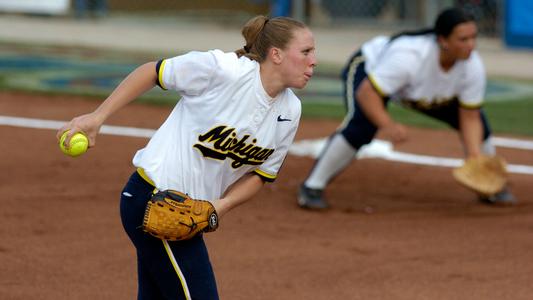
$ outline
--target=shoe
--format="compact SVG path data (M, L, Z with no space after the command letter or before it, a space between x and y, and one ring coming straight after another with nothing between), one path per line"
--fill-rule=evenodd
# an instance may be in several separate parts
M506 205L516 204L517 200L513 194L512 194L508 188L506 188L503 190L493 195L489 196L480 196L479 200L483 203L495 205L495 204Z
M321 210L329 208L329 206L323 198L322 195L324 190L318 189L307 188L303 183L300 187L298 197L298 204L300 207L308 209Z

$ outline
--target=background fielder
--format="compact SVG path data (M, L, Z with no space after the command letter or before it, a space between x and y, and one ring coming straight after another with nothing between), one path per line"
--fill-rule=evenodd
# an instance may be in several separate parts
M298 203L302 208L323 209L329 207L323 196L323 191L332 178L341 172L352 160L355 152L373 139L378 130L387 138L395 142L402 142L406 137L406 128L392 119L386 111L386 107L391 100L447 123L460 132L467 158L476 157L482 154L495 155L495 149L490 140L491 132L488 122L481 108L485 91L486 83L484 67L478 53L474 50L477 34L477 28L473 17L458 9L452 8L441 12L436 20L434 28L399 34L391 37L379 36L365 43L349 60L342 74L345 100L348 111L344 121L337 131L332 135L307 178L299 188ZM490 197L483 196L479 199L488 203L513 203L517 199L506 189L499 193Z

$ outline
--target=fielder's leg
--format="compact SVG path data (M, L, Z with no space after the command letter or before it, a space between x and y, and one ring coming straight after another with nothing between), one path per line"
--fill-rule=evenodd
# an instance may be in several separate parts
M483 203L490 204L505 204L503 205L512 204L516 204L517 200L510 190L509 186L506 186L502 191L490 196L479 196L479 200ZM483 136L484 138L481 148L482 152L487 155L492 156L496 155L496 149L492 141L490 127L487 119L485 114L483 110L480 111L483 126L484 134Z
M364 58L359 51L352 56L342 73L344 93L344 98L347 110L347 114L343 122L339 128L329 139L326 145L311 171L308 177L300 187L298 195L298 205L303 208L314 209L324 209L329 207L323 196L323 191L331 180L338 174L345 169L354 158L356 151L363 145L367 144L372 140L378 130L366 117L359 107L356 97L356 91L359 85L367 76L364 65Z
M323 191L327 184L334 176L347 167L354 157L355 150L345 139L341 133L336 133L329 138L326 145L314 166L309 176L300 187L298 199L298 203L302 208L319 209L324 209L329 206L323 198Z

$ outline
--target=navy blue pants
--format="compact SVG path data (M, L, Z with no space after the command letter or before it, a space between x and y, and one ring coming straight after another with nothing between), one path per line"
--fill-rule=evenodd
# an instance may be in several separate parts
M143 179L136 171L130 177L121 194L120 212L123 225L126 232L136 248L138 272L138 299L218 299L218 295L215 278L202 235L197 236L190 240L177 242L165 242L142 231L141 227L147 202L151 197L154 187Z
M344 98L348 113L342 127L338 130L352 146L357 149L371 142L377 132L377 128L366 116L360 107L356 95L357 89L363 80L367 77L364 58L359 50L350 59L342 72ZM424 109L412 106L412 108L426 115L446 123L457 130L459 127L459 105L458 101L453 101L447 105L428 109ZM483 127L483 139L485 140L490 136L491 132L487 119L483 110L480 110ZM388 106L389 98L383 99L385 106Z

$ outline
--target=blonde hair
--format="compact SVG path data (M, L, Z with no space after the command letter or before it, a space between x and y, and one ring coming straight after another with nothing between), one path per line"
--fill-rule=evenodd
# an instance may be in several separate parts
M276 47L284 50L293 37L293 32L298 29L308 28L304 23L288 17L278 17L270 19L264 16L256 16L247 22L242 29L242 34L246 42L244 47L235 51L238 57L245 56L260 63L264 61L268 54L268 50L272 47Z

